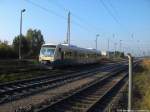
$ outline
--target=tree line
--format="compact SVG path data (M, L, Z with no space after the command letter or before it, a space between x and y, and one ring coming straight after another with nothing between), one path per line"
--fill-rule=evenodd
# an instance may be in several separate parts
M10 44L9 46L7 41L2 42L1 40L0 43L0 57L1 59L8 58L18 58L19 50L19 42L21 39L21 54L22 58L34 58L34 59L38 57L40 51L41 45L45 43L44 38L40 30L33 29L29 29L26 34L27 35L22 35L20 38L20 35L14 37L13 41L11 45Z

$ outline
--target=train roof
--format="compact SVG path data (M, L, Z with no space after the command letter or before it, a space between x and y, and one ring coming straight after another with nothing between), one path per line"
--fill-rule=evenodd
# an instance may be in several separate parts
M48 43L46 44L41 45L44 46L55 46L59 45L66 46L73 49L78 50L85 51L89 51L99 53L101 52L93 48L82 48L75 45L70 44L70 45L65 43L59 44L52 43Z
M41 45L44 46L53 45L57 45L59 44L52 43L48 43L46 44Z

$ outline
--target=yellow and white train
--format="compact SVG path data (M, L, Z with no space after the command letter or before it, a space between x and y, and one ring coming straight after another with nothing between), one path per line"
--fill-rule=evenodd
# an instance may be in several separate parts
M76 46L65 44L46 44L42 45L40 52L39 59L40 62L46 64L44 63L48 63L52 66L56 67L70 65L87 64L98 63L101 57L101 55L100 51L98 51L94 49L89 49L81 48Z

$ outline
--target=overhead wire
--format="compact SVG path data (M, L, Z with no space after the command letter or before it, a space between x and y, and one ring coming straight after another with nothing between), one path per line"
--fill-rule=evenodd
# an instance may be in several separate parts
M78 15L71 11L73 11L63 6L63 5L57 2L52 2L50 0L47 0L49 2L53 3L56 6L59 8L63 10L67 13L68 12L70 11L71 12L71 15L73 17L73 20L72 21L78 24L80 24L80 26L84 26L85 27L86 26L86 28L88 28L90 31L92 30L93 31L93 34L95 32L95 33L98 33L95 31L100 30L100 28L98 28L86 21L85 19L82 18ZM77 21L75 21L75 19L78 20L78 22ZM82 23L82 25L80 23ZM102 27L101 30L102 30ZM84 24L84 25L83 25Z
M118 20L114 15L109 8L105 3L103 0L98 0L99 2L99 4L100 2L109 14L114 20L116 23L120 24Z
M39 8L43 10L56 16L63 19L67 19L67 18L63 16L52 10L46 8L36 3L31 1L32 0L24 0L34 6Z
M77 22L78 21L72 20L74 22L77 24L85 28L86 25L86 28L88 28L88 30L90 30L90 31L93 30L94 33L96 30L100 30L93 25L92 25L87 22L86 22L86 20L78 16L78 15L72 12L71 10L63 6L63 5L55 1L55 2L51 2L52 3L59 8L63 10L67 13L69 12L71 12L71 14L73 18L76 18L77 20L80 21L80 23ZM47 0L48 2L50 2L50 0ZM82 25L80 23L82 23ZM83 25L84 24L84 25Z
M118 17L116 18L119 18L118 12L117 11L113 4L112 4L110 0L106 0L109 5L114 13L116 14L114 15Z
M40 4L34 2L30 0L24 0L34 6L39 8L42 9L42 10L52 14L53 15L54 15L62 19L67 20L67 17L63 16L58 13L54 11L44 7L42 5L38 5ZM79 27L84 30L88 32L91 31L91 30L85 27L79 23L75 21L71 21L71 22ZM64 8L64 10L68 11L68 10ZM62 6L62 8L63 8L63 7Z
M114 15L108 6L109 5L105 5L107 4L102 0L98 0L99 3L102 4L105 9L115 22L123 29L130 34L131 34L131 31L127 29L129 28L127 28L121 23L120 22L118 18ZM113 10L115 9L113 8L112 8ZM111 7L113 7L112 5Z

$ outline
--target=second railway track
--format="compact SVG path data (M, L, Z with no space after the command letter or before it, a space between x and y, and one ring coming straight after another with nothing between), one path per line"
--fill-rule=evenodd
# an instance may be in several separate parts
M109 75L103 77L95 81L80 89L74 93L67 96L64 96L64 98L57 101L48 105L44 105L39 108L40 109L35 109L34 112L100 112L104 111L109 101L122 87L122 86L126 84L127 78L127 74L126 72L120 73L119 70L118 71L114 71Z
M71 73L71 72L66 75L58 77L54 76L55 77L50 76L52 77L49 76L37 78L30 80L19 81L17 82L0 85L1 89L0 90L0 95L1 101L0 99L0 104L4 103L18 99L22 98L26 96L32 95L39 92L44 91L48 89L53 88L58 86L69 82L72 81L87 77L91 75L95 72L95 73L99 71L100 69L103 70L111 70L114 66L114 65L109 66L100 68L99 67L91 70L88 70L76 73ZM121 66L119 65L115 65L117 67Z
M124 80L127 75L123 74L116 75L117 72L115 70L115 72L111 74L113 75L109 75L102 78L88 85L71 95L64 97L64 99L62 99L52 104L43 106L42 108L35 110L35 112L85 112L90 111L88 112L93 112L92 109L93 109L92 107L101 99L107 96L110 92L111 91L118 85ZM99 112L101 112L100 110Z

